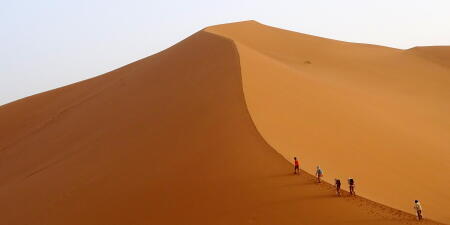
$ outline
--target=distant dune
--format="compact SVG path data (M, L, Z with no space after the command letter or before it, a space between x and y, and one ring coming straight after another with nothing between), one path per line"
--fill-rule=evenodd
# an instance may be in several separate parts
M413 199L421 199L426 219L421 224L449 223L450 179L446 175L450 170L450 76L448 47L430 47L401 50L377 46L342 42L273 28L251 21L210 27L198 32L169 49L98 77L23 99L0 107L0 224L11 225L38 224L46 225L193 224L197 225L224 224L414 224ZM331 182L335 177L356 179L358 197L336 197L332 185L316 183L312 176L303 172L300 176L293 176L292 156L300 157L301 168L312 174L317 164L324 169L326 181Z
M443 66L450 67L450 46L430 46L428 47L416 47L409 50L407 51L409 52L423 57L431 61L441 65Z

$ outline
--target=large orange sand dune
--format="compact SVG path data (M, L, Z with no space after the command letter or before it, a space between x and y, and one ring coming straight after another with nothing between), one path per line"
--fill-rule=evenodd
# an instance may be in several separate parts
M98 77L20 100L0 107L0 224L11 225L40 224L97 224L322 224L415 224L410 198L418 196L424 203L426 217L449 224L448 214L449 186L449 179L441 174L449 171L449 110L448 106L450 77L448 67L429 59L429 55L442 59L442 54L403 51L381 47L345 43L274 29L251 21L206 28L167 50ZM303 168L310 172L316 164L322 165L329 181L335 176L354 176L358 182L358 192L369 199L409 212L403 212L362 198L336 197L330 184L316 184L310 175L293 176L291 164L284 159L300 155ZM435 176L433 170L444 171Z
M427 47L415 48L407 51L371 45L348 43L311 36L278 29L251 22L208 28L211 32L223 35L234 40L240 54L245 97L254 122L266 141L288 159L298 156L303 160L304 169L313 174L316 165L321 165L327 174L326 180L332 182L335 177L345 178L354 177L358 183L358 193L370 199L407 211L414 199L421 199L428 215L443 222L450 223L450 208L446 206L450 199L450 177L446 175L450 170L450 66L450 47Z

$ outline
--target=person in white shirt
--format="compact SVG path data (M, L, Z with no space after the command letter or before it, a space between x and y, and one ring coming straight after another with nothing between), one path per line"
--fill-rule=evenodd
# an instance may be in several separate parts
M417 200L415 200L415 203L414 208L416 211L418 216L418 220L422 220L423 216L422 218L422 208L420 202Z

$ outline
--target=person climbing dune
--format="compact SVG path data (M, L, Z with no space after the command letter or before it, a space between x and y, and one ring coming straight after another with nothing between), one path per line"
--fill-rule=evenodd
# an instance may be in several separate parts
M296 157L294 157L294 174L299 174L299 163Z
M340 179L337 179L336 177L335 181L336 191L338 196L341 196L341 192L340 191L341 187L341 183Z
M323 172L320 167L321 166L317 166L316 174L318 183L321 183L321 179L323 176Z
M422 207L419 201L417 200L415 200L414 208L416 211L418 218L418 220L422 220L423 216L422 218Z
M348 180L350 195L356 195L355 192L354 187L355 189L355 182L353 178L349 178Z

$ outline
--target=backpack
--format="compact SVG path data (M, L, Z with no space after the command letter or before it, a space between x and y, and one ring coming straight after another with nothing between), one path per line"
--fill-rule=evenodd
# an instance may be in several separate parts
M317 172L318 175L321 176L323 175L323 171L320 169L318 169Z
M354 185L354 181L351 177L348 181L349 183L349 185Z

